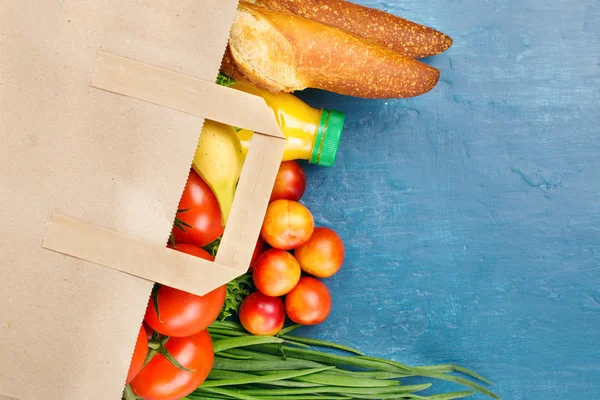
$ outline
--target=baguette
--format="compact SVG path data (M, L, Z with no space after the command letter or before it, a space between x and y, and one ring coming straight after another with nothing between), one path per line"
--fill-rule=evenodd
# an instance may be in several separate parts
M428 65L384 47L365 40L348 32L295 15L276 11L247 3L240 3L231 31L228 48L222 64L222 72L236 79L245 80L274 92L291 92L308 88L316 88L354 97L369 98L402 98L418 96L431 90L439 81L439 71Z
M279 11L291 13L345 30L406 55L415 58L423 58L439 54L450 48L453 42L450 37L436 30L379 10L366 7L342 0L244 0Z

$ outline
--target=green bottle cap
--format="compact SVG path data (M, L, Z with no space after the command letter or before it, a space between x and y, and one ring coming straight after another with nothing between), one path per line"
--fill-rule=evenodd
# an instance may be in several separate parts
M343 113L333 110L323 109L310 162L321 166L332 166L335 161L344 125L345 117Z

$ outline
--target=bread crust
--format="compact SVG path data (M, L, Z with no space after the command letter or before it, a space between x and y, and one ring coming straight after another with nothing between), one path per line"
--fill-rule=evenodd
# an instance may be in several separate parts
M251 0L250 2L279 11L291 13L342 29L396 51L414 58L422 58L440 54L452 46L453 42L449 36L441 32L380 10L366 7L343 0Z
M439 71L431 66L337 28L291 14L241 2L237 13L243 14L234 24L244 22L243 26L234 27L229 41L230 47L223 62L223 72L237 79L245 80L274 92L281 91L290 92L307 88L316 88L354 97L369 98L401 98L418 96L431 90L439 81ZM285 50L286 54L272 50L272 45L266 57L263 48L260 53L264 56L254 58L248 55L256 54L257 40L281 43L278 47ZM260 23L260 31L268 22L269 29L263 33L264 38L257 37L255 23ZM280 62L286 63L285 68L270 68Z

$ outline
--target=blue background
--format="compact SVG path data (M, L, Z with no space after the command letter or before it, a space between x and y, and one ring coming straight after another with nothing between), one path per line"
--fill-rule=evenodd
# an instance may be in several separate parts
M333 291L334 309L327 322L304 333L353 345L372 355L389 357L410 364L455 363L474 369L495 382L493 389L504 399L599 399L600 393L600 0L436 0L364 1L360 4L383 9L441 30L452 36L456 44L446 53L425 61L441 69L441 82L432 92L415 99L366 101L313 91L300 94L310 105L336 108L347 114L346 128L337 162L333 168L307 167L309 186L304 201L314 213L318 224L335 228L346 242L347 260L339 274L325 281ZM455 389L443 383L438 389Z

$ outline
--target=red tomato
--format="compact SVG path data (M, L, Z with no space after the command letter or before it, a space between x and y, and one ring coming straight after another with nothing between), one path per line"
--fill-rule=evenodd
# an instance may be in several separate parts
M306 176L304 171L299 163L295 161L285 161L281 163L276 179L270 200L273 201L283 199L297 201L301 199L304 194L306 187Z
M288 293L296 286L300 279L301 275L301 269L297 260L289 253L285 251L276 249L270 249L261 255L253 267L253 280L256 287L263 294L274 297L282 296Z
M269 204L265 217L261 232L264 239L272 247L283 250L289 250L297 248L306 243L310 238L314 229L314 220L312 215L308 209L303 205L297 202L288 200L277 200Z
M254 251L251 261L250 265L249 270L251 270L258 259L265 251L267 249L267 245L263 238L259 236Z
M226 284L203 296L199 296L162 285L158 290L157 296L160 319L157 314L153 298L148 305L144 321L157 332L167 336L182 337L193 335L207 328L218 316L224 304L226 295ZM174 249L212 261L213 257L201 248L186 244L177 244Z
M152 336L154 332L151 327L150 328L144 320L143 325L143 327L146 332L146 336L148 341L152 339Z
M127 377L126 383L129 384L141 370L145 361L148 351L148 336L146 331L143 325L142 325L139 332L133 355L129 371Z
M297 285L286 297L285 306L288 317L297 324L308 325L314 325L322 323L328 316L331 310L332 302L330 293L327 287L320 281L311 277L302 277Z
M258 292L253 292L243 301L239 311L239 317L241 323L247 331L254 335L271 336L276 334L282 329L285 322L285 311L283 301L278 297L271 297Z
M166 246L172 249L210 261L214 261L214 257L204 249L195 245L184 243L177 243L173 246L174 245L170 243Z
M344 245L340 237L333 230L323 227L317 227L308 242L294 251L294 254L300 265L303 271L319 278L327 278L332 276L340 270L344 260Z
M130 385L134 393L145 400L178 400L188 395L204 382L212 368L214 360L213 344L209 333L205 330L194 335L183 338L169 338L164 347L182 366L194 372L189 372L178 368L162 355L156 354L132 381Z
M187 183L178 207L177 219L181 221L180 227L174 226L173 233L176 242L192 244L201 247L208 245L214 241L223 234L224 230L220 208L216 198L210 188L193 169L191 170L188 179Z

